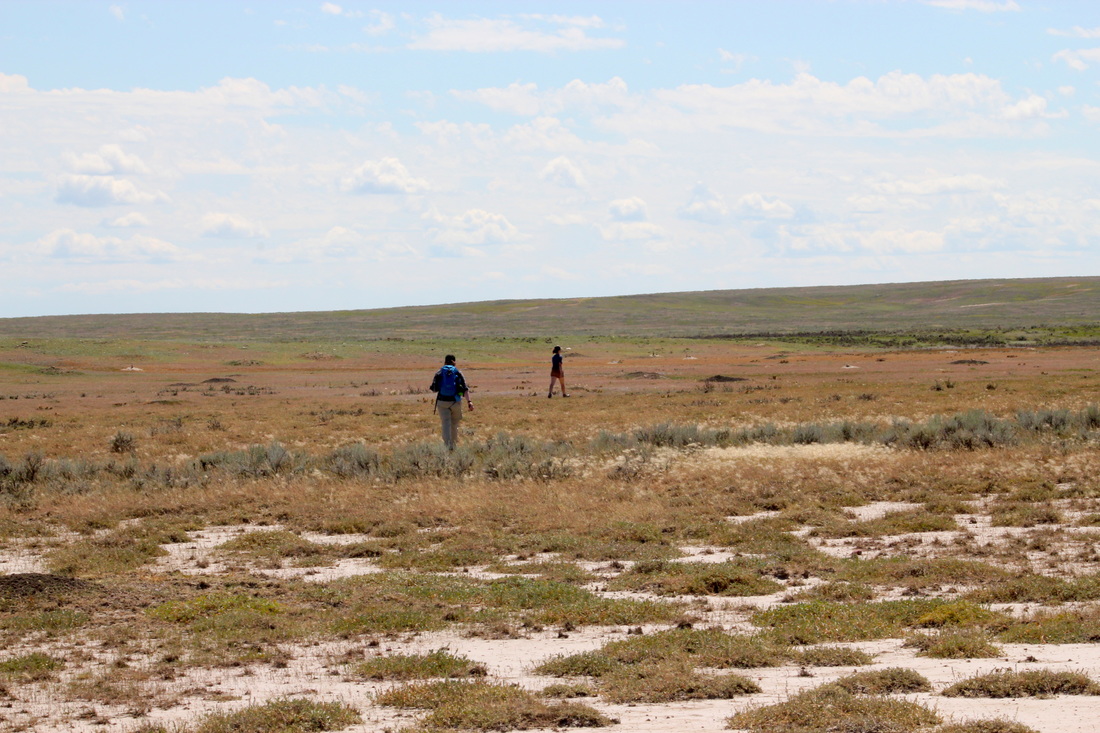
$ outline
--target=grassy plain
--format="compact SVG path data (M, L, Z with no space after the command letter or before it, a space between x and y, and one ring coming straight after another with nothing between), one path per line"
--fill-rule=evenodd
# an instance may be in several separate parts
M663 715L676 731L683 710L708 712L701 730L803 723L822 699L878 730L925 730L1007 715L996 699L967 700L966 715L943 695L951 683L1031 657L1030 668L1079 673L1085 699L1094 694L1100 643L1100 372L1095 279L599 299L568 304L525 302L338 314L83 317L0 321L0 724L14 730L214 731L246 724L253 730L517 729L614 725L644 731L641 714ZM458 451L442 450L427 386L444 353L455 353L474 393ZM974 730L1069 730L1057 714L1027 708L1019 723L972 723ZM565 347L569 399L545 398L551 345ZM1073 643L1080 665L1067 671L1042 650ZM912 676L929 682L911 690L889 685ZM755 330L733 316L741 309L759 319ZM570 324L552 335L538 332L547 321Z

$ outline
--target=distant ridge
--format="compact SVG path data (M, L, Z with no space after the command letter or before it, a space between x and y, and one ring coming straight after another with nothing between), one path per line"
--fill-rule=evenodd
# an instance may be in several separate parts
M0 337L149 339L153 340L282 341L368 340L401 338L528 337L551 333L559 335L685 337L868 331L994 329L1083 326L1100 324L1100 277L975 280L870 285L748 289L587 298L508 300L365 310L258 314L195 313L50 316L0 319Z

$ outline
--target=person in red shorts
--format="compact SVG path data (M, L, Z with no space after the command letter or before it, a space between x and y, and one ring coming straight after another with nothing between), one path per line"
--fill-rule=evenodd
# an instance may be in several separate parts
M563 359L560 346L555 346L553 350L551 362L551 380L548 394L548 398L553 398L555 379L559 382L561 387L562 397L568 397L566 390L564 378Z

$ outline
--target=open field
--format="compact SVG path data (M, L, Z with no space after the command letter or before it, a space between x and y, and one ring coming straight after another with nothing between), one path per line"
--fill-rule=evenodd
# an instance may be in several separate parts
M1096 309L1083 299L1063 318L1046 299L1067 283L1035 280L1029 310L979 324L953 321L942 327L1011 335L1010 344L906 349L845 345L842 337L673 338L676 327L664 310L648 311L650 331L578 320L548 336L492 311L471 324L475 341L416 334L339 333L340 315L302 317L309 325L234 334L250 317L145 317L141 332L123 331L127 317L62 321L30 333L18 318L0 324L0 729L41 731L496 730L595 727L634 731L1094 731L1100 710L1100 354L1092 342ZM456 452L441 450L427 384L447 352L454 352L475 393ZM570 399L545 398L551 343L565 347ZM822 319L792 329L770 324L754 331L855 331L863 322ZM894 319L881 330L897 343L928 337ZM691 335L725 333L702 304ZM1036 346L1023 336L1040 327L1063 346ZM1097 288L1086 278L1072 292Z

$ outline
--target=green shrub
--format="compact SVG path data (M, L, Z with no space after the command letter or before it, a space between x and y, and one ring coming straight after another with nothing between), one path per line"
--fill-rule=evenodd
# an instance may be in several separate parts
M833 646L817 646L793 651L792 660L797 664L809 667L826 667L859 666L870 664L874 661L872 655L854 648Z
M651 561L637 563L628 571L611 580L606 586L611 590L624 590L645 591L665 596L698 595L745 596L770 594L782 589L781 585L734 562L712 563Z

